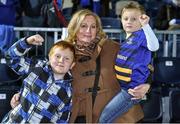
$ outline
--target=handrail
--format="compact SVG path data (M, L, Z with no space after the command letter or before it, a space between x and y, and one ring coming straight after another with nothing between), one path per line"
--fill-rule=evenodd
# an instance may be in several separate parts
M180 34L180 30L157 30L155 29L154 31L158 38L159 38L161 42L162 41L164 45L164 56L168 56L168 49L165 49L169 47L165 46L166 45L168 45L168 40L166 40L166 37L169 36L171 37L171 40L173 43L172 56L175 57L177 56L177 41L180 41L180 37L178 37ZM54 37L53 35L54 41L57 41L61 35L63 31L63 28L57 28L41 27L14 27L14 31L15 29L16 33L21 32L45 32L47 34L49 32L50 32L54 33ZM116 38L114 39L118 38L121 42L124 35L123 30L121 29L114 29L104 28L103 30L109 37L110 38ZM45 48L45 52L47 55L47 48ZM161 38L158 37L163 37Z

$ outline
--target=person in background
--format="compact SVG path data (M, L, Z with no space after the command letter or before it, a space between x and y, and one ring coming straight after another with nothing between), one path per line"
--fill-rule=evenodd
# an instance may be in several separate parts
M124 7L121 12L121 20L123 28L126 33L126 40L121 44L119 52L118 52L114 67L116 72L116 77L119 82L121 87L121 91L107 104L101 114L99 121L101 123L111 123L117 118L121 116L125 113L136 104L137 104L142 100L140 99L134 99L132 95L129 93L131 89L133 89L138 86L145 83L150 73L148 66L151 62L152 58L151 57L151 52L154 51L158 50L159 46L158 40L152 30L148 23L149 23L149 18L145 13L143 6L136 2L131 2L124 6ZM155 40L151 40L151 38L153 39ZM145 30L143 29L146 28Z
M72 89L71 85L72 77L69 71L74 66L74 62L75 58L74 56L75 52L74 47L72 44L65 41L60 41L54 44L50 50L49 55L49 61L45 60L41 60L33 61L29 58L25 57L24 56L33 45L42 45L44 39L39 35L34 35L29 37L21 39L12 46L8 51L6 55L6 60L8 65L20 75L24 75L23 86L19 94L19 101L18 105L14 106L14 107L3 120L2 123L51 123L49 122L56 123L66 123L69 121L71 108L72 104Z
M18 9L19 5L19 0L0 0L0 10L1 14L0 19L0 56L4 56L4 52L8 50L8 49L13 43L15 39L15 36L14 27L16 24L16 10Z
M171 0L170 3L164 3L159 10L156 18L155 24L155 28L159 30L167 30L180 29L180 12L179 14L180 8L180 0Z
M97 14L97 15L101 17L106 17L111 15L109 15L110 13L109 3L110 1L108 0L72 0L73 5L72 8L72 14L73 14L77 11L81 9L88 9L92 11Z

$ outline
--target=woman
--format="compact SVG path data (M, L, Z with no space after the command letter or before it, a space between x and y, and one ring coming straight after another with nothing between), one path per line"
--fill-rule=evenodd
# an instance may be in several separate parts
M120 89L119 85L116 79L114 69L114 64L118 49L119 49L118 44L108 39L106 35L103 31L101 25L100 19L97 15L92 12L88 10L80 10L74 14L68 26L68 36L66 40L75 43L76 53L76 66L72 69L72 73L74 78L73 85L73 104L72 113L71 117L70 122L74 122L77 117L85 117L86 122L90 123L98 121L99 116L101 112L104 107L108 102ZM115 122L136 122L143 118L143 113L140 105L136 105L122 117ZM150 86L146 84L138 86L130 93L136 98L142 98L148 90ZM93 91L95 81L97 86ZM97 73L99 68L99 74ZM100 62L97 61L100 59ZM96 66L99 65L99 67Z
M74 14L68 26L68 37L65 39L75 44L76 54L76 64L72 70L73 77L74 79L72 83L73 89L73 104L71 117L69 122L73 123L74 122L79 122L79 118L81 118L82 122L92 123L97 122L101 112L104 107L115 94L119 92L120 88L119 84L115 76L114 68L114 64L117 53L119 49L119 44L107 38L106 34L103 32L101 24L100 19L97 15L89 10L80 10ZM136 122L143 118L143 112L139 104L130 109L123 117L117 119L116 122ZM148 84L143 84L129 91L135 98L142 98L149 89L150 85ZM18 98L17 97L10 103L12 104L16 103ZM94 82L97 84L94 87Z

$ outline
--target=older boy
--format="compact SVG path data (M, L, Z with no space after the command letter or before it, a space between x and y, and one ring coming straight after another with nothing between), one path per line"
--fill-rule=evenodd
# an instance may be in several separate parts
M75 51L73 45L65 41L61 41L54 44L50 50L49 55L49 61L41 60L33 61L29 58L24 57L25 53L34 45L42 45L44 39L39 35L34 35L27 38L24 38L20 40L11 47L10 48L7 53L6 58L8 65L20 75L25 75L23 82L23 87L20 94L20 103L14 108L10 111L7 117L3 122L12 123L40 123L44 122L63 123L67 123L69 119L72 102L71 95L72 97L72 89L71 85L72 77L69 71L74 65L74 57Z

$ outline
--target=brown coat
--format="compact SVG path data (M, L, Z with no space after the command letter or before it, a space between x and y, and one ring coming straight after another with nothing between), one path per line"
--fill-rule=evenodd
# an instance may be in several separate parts
M86 122L88 123L97 122L101 112L104 107L108 102L120 89L119 84L116 79L114 69L114 64L118 49L119 49L119 44L112 41L105 40L100 42L99 47L97 47L93 55L92 55L90 60L85 62L81 62L77 61L82 57L77 55L77 59L76 64L72 71L73 77L74 77L73 86L73 103L72 114L70 120L70 122L74 122L77 116L86 116ZM94 72L96 68L96 59L99 53L100 49L101 49L100 55L101 67L99 82L99 85L100 89L98 92L93 109L92 108L92 94L91 92L87 92L87 88L92 88L94 83L95 75L86 76L82 76L83 73L88 71L92 71ZM143 118L143 112L139 104L130 109L130 110L123 116L115 121L117 122L136 122L139 120Z

